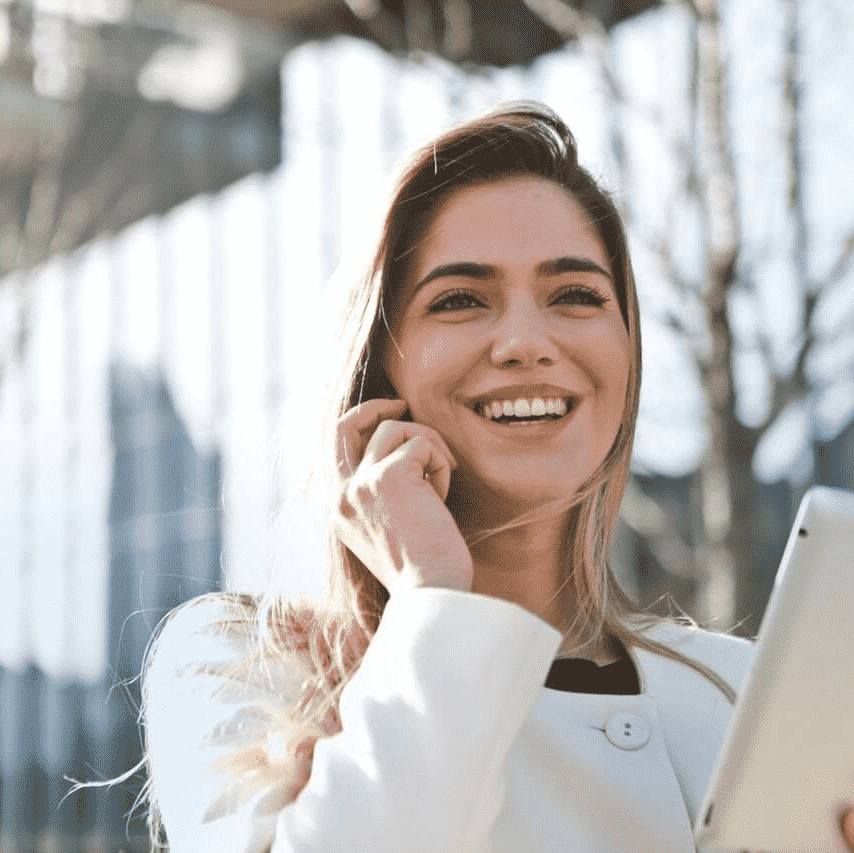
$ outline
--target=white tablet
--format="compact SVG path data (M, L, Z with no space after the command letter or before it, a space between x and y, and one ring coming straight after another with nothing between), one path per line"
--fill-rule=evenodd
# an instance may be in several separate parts
M758 635L754 661L743 683L721 754L694 825L696 844L702 850L797 851L801 853L848 853L837 826L842 806L854 804L854 492L815 486L803 497Z

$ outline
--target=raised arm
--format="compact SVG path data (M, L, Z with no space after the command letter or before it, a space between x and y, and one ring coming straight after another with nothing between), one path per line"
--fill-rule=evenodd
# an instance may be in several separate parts
M307 784L294 799L306 768L276 762L276 747L289 738L287 711L308 671L295 659L253 668L243 684L224 675L247 652L247 642L197 625L198 617L174 621L164 633L147 677L148 705L146 724L154 796L162 814L172 853L201 853L219 849L237 853L332 851L463 853L480 849L502 804L504 760L543 684L561 637L552 626L515 604L475 594L440 588L417 588L392 599L355 677L343 691L340 705L342 732L317 741Z

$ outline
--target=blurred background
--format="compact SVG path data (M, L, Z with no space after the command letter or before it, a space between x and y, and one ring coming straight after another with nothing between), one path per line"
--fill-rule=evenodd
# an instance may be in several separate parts
M138 672L145 644L163 613L180 602L215 588L255 591L273 583L292 596L323 596L323 492L303 485L316 449L316 415L329 365L330 321L342 285L365 254L398 158L440 129L509 99L534 98L553 106L573 127L583 163L612 191L628 223L643 309L644 381L633 473L611 559L627 590L657 612L687 612L709 627L755 636L799 500L813 483L854 489L854 27L854 7L846 0L221 0L214 5L164 0L0 0L0 844L2 851L133 852L146 850L143 815L130 813L143 779L65 796L73 779L101 780L131 769L140 757Z

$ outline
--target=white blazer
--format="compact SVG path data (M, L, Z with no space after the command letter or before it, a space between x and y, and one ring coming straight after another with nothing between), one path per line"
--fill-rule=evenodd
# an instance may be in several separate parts
M159 804L172 853L363 853L688 853L695 850L691 828L733 709L718 689L693 669L644 650L630 649L641 683L641 695L575 694L543 687L562 637L554 627L518 605L474 593L425 587L392 598L358 671L341 695L342 732L317 741L309 781L295 799L297 783L290 764L281 762L282 748L293 728L287 715L309 670L297 658L266 660L230 677L229 668L246 661L253 640L247 630L222 630L210 626L227 611L222 600L185 607L164 628L144 685L148 706L145 722L154 800ZM710 666L737 690L751 662L754 646L746 640L668 623L648 630L648 635Z

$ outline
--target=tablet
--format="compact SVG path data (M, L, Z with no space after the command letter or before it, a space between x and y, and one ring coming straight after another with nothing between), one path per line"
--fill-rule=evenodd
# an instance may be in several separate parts
M758 635L754 660L740 691L717 766L711 778L694 827L696 844L702 850L797 851L801 853L848 853L837 824L843 806L854 804L854 492L815 486L804 496L793 526Z

